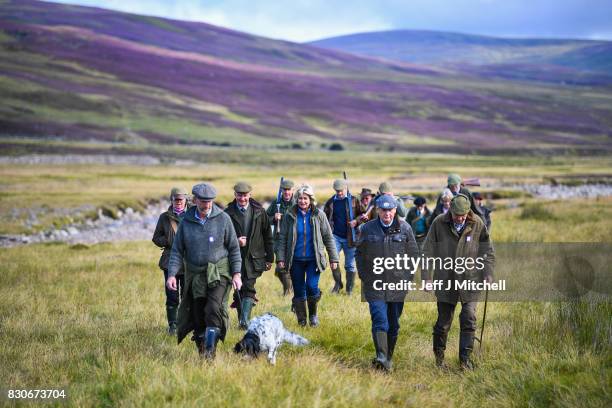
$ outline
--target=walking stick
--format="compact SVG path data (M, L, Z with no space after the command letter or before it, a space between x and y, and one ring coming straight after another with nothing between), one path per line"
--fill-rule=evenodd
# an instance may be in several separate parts
M485 302L484 307L482 324L481 329L480 338L477 338L477 339L479 343L479 352L482 352L483 336L486 320L487 307L488 299L488 287L486 287L485 290Z

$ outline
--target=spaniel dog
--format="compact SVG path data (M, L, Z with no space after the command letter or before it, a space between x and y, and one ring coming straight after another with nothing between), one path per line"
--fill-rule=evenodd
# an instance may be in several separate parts
M305 338L284 328L283 322L276 316L270 313L266 313L251 320L248 326L247 331L243 338L235 345L234 350L237 353L243 353L252 357L257 357L260 352L267 352L267 357L270 364L274 365L276 361L276 352L280 345L284 342L294 345L301 346L309 344L309 341Z

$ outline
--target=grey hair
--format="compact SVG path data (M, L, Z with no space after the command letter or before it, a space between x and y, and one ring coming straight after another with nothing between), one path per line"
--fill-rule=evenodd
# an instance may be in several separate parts
M446 188L442 191L441 196L441 201L444 201L445 198L448 197L449 201L453 199L454 196L450 189Z
M296 197L296 203L300 195L305 194L309 196L310 197L311 205L314 207L318 206L317 205L317 201L312 186L311 186L307 184L302 184L296 191L295 195Z

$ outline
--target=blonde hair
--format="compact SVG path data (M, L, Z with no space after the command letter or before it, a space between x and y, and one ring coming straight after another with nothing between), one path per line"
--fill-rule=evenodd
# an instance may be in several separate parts
M442 191L441 196L441 201L451 201L454 197L454 196L450 189L446 188Z
M302 184L296 191L295 196L296 194L296 203L300 195L304 194L309 196L311 203L312 207L316 207L317 203L317 201L312 186L311 186L307 184Z

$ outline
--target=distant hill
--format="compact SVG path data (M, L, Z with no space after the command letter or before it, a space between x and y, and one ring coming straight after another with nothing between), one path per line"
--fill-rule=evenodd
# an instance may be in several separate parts
M451 65L462 64L479 65L502 64L544 64L580 70L597 71L612 74L612 42L565 39L511 39L445 32L410 30L394 30L390 31L363 33L334 37L312 42L310 44L326 48L344 51L356 54L430 65Z
M537 71L513 68L510 75L500 76L498 71L463 66L451 69L355 55L339 51L254 36L206 24L165 19L93 8L26 0L0 1L0 138L28 137L86 142L90 140L136 144L203 144L242 147L260 146L320 149L338 143L348 149L420 151L435 152L530 153L536 151L571 151L604 152L611 149L612 125L611 80L588 73L580 78L563 69Z

